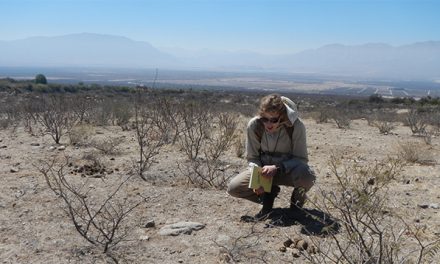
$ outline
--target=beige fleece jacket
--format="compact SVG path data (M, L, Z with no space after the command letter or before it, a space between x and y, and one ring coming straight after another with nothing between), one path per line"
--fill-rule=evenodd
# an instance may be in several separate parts
M287 155L281 155L284 157L274 157L274 164L281 163L284 167L287 174L298 164L298 160L307 164L308 160L307 146L306 139L306 129L302 121L298 117L293 124L294 128L291 139L284 125L281 126L275 133L271 134L264 131L260 141L256 133L257 125L257 119L260 117L254 117L249 122L247 127L246 148L246 156L247 160L260 166L261 166L268 161L262 161L261 152L278 153Z

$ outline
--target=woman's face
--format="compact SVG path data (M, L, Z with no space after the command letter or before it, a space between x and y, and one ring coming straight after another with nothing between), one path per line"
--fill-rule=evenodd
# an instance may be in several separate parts
M280 114L276 112L264 112L261 116L261 120L263 123L266 131L270 133L273 133L277 131L279 127L280 123Z

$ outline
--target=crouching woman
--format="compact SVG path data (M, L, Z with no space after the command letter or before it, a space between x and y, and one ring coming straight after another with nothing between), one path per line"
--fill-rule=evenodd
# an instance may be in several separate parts
M289 99L277 94L272 94L261 98L258 115L250 120L247 127L246 142L246 157L250 166L259 165L262 169L262 177L273 178L273 180L271 192L264 192L262 188L254 190L249 188L250 172L247 170L239 174L232 179L228 186L228 193L232 196L249 200L256 203L262 203L262 208L260 212L256 214L255 218L259 220L267 218L272 212L274 201L280 191L280 185L293 187L292 194L290 200L290 208L294 210L302 208L306 200L306 194L314 184L316 178L314 173L308 165L308 159L306 139L306 130L303 122L299 119L295 104Z

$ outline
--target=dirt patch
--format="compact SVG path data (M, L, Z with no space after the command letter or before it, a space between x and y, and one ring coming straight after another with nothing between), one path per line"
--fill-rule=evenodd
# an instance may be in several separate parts
M134 201L142 200L142 204L127 217L126 226L131 227L129 236L112 250L112 257L123 263L213 263L233 261L278 263L294 261L293 252L305 248L296 241L294 246L282 244L301 235L301 241L309 241L310 235L303 234L304 227L312 228L313 220L285 218L283 224L277 225L270 221L258 223L245 223L240 220L241 216L255 214L259 209L258 205L228 196L224 190L200 189L186 186L176 165L185 158L177 145L168 145L162 149L155 162L146 174L147 182L138 177L130 178L122 194ZM104 198L111 189L133 172L133 164L137 159L135 131L123 131L118 127L97 127L95 137L121 138L117 153L105 155L90 147L69 145L65 137L61 143L66 149L59 149L49 136L30 136L21 126L16 129L0 131L0 259L5 263L107 263L113 260L80 236L62 208L64 204L48 187L37 167L43 161L69 156L71 160L67 167L66 178L76 184L82 184L98 200ZM370 164L396 154L396 146L403 142L422 140L413 137L408 127L399 126L389 135L380 134L377 128L369 127L366 120L353 120L350 129L340 130L333 123L317 124L312 120L305 120L308 133L309 159L318 176L317 184L310 192L310 199L316 198L318 189L331 189L337 180L332 176L328 163L330 155L336 155L345 162L360 164ZM408 222L424 227L427 240L440 237L440 210L435 205L440 203L440 164L440 142L438 137L433 137L431 146L426 148L434 162L427 165L409 163L388 191L392 199L393 210L406 216ZM203 224L204 228L176 236L163 236L158 233L162 227L180 222L195 222ZM287 215L291 188L283 186L279 197L275 202L276 211L280 216ZM246 162L230 150L226 174L232 176L246 168ZM310 203L306 205L308 212L319 214ZM294 260L305 261L299 254ZM312 252L320 254L315 247Z

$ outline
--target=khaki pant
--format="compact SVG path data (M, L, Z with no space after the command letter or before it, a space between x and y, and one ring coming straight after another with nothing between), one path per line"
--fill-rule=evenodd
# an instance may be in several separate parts
M288 173L284 175L275 176L273 180L273 185L278 185L291 186L296 188L303 187L307 191L312 187L316 178L314 173L312 169L306 164L300 162ZM258 203L258 197L253 190L248 187L250 179L250 174L249 170L247 170L242 172L233 178L229 183L227 191L230 195L234 197L243 198Z

